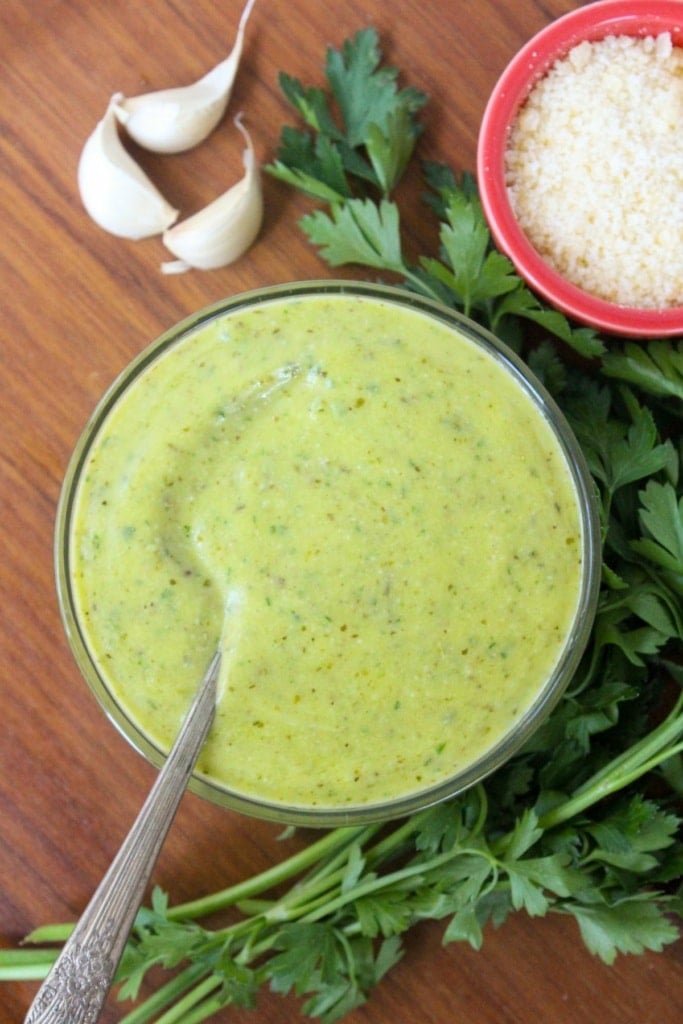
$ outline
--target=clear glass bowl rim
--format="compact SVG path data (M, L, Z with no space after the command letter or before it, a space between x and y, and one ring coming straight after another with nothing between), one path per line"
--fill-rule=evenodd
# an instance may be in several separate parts
M343 280L313 280L263 287L236 294L206 307L176 324L143 349L118 375L100 399L80 434L68 463L57 508L54 542L55 577L60 614L71 652L84 679L106 715L129 743L157 768L162 765L166 756L136 725L112 695L92 658L79 619L70 581L70 543L73 511L82 469L106 418L121 396L157 358L214 319L244 308L269 302L323 295L345 295L372 298L416 310L452 327L491 354L519 382L551 426L570 468L582 516L583 578L576 616L556 669L529 710L503 738L474 763L437 784L384 802L338 807L288 806L264 801L232 791L196 773L189 781L189 789L214 803L252 817L308 827L332 827L398 818L453 796L487 777L520 749L558 703L581 658L591 630L598 599L601 559L600 530L595 488L580 447L559 407L521 359L492 333L456 311L436 302L395 286Z

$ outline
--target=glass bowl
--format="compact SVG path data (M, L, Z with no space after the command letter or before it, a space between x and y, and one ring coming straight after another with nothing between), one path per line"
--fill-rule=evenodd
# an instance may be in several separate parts
M505 170L505 159L511 127L530 93L555 62L564 58L573 47L584 41L595 42L611 36L655 37L668 31L675 46L683 46L683 14L679 0L603 0L584 5L550 23L526 43L509 63L497 83L486 106L479 134L477 157L477 173L482 205L494 239L500 250L510 258L521 277L553 306L579 322L607 332L630 337L662 337L683 334L683 306L649 309L620 305L589 294L562 276L539 254L520 227L509 198Z
M262 734L273 721L275 741L285 743L263 794L256 782L234 782L214 769L212 739L189 784L193 791L221 805L260 818L318 827L394 818L452 796L487 776L519 749L556 704L576 668L589 636L597 600L600 572L600 535L594 488L578 444L559 409L521 360L487 331L446 307L396 288L351 282L315 281L265 288L231 297L193 315L159 337L120 374L98 404L77 443L66 473L57 514L55 549L57 589L62 618L73 655L89 687L113 723L139 752L159 767L174 736L173 727L163 739L153 732L166 700L151 689L153 729L135 705L155 671L164 683L182 662L180 705L186 707L222 630L216 622L204 623L197 571L191 559L214 559L224 540L212 540L206 495L216 486L221 516L228 499L236 507L224 538L233 554L221 556L219 593L224 609L238 607L226 630L230 652L223 691L244 674L246 682L224 716L230 732L215 741L219 757L226 743L238 742L240 714L255 728L228 763L241 771L261 772ZM456 741L462 727L447 724L440 710L430 711L438 683L448 699L456 673L449 632L462 629L481 576L490 575L489 589L479 596L488 609L492 591L505 589L493 542L509 529L522 539L538 579L550 579L551 569L542 567L549 551L577 566L565 595L563 570L547 586L559 593L564 613L540 629L536 609L529 607L521 575L510 593L505 627L523 662L514 683L525 680L533 645L551 644L551 651L523 704L499 690L486 696L488 711L515 703L504 724L484 740L475 727L472 752L428 769L424 782L386 782L383 766L408 756L400 747L435 716L443 747ZM350 623L339 658L340 674L325 699L346 709L324 727L313 707L300 754L297 715L290 700L291 687L308 700L307 680L314 664L297 639L292 682L285 698L274 690L252 699L246 689L285 675L284 661L268 673L259 660L288 645L268 617L251 622L251 610L272 602L257 600L270 533L280 571L287 576L280 535L294 535L294 518L279 529L277 516L298 508L299 497L290 485L302 468L298 445L322 445L311 465L337 474L325 502L303 512L303 544L318 544L318 552L294 555L294 572L305 561L324 574L330 552L339 544L342 569L328 572L341 580L337 602L368 589L356 621L371 624L359 639L350 619L332 627L308 622L319 643L336 644ZM273 795L273 779L287 774L303 755L303 778L319 787L327 769L344 775L342 796ZM369 701L361 724L366 733L356 748L359 778L379 754L380 736L387 745L367 789L356 797L343 751L355 727L356 702ZM515 522L516 503L531 503L532 521L549 516L556 531L555 511L564 495L573 534L557 544L543 545L528 521ZM448 572L465 588L464 612L441 611L440 635L433 641L427 632L428 616L436 614L430 588L445 585ZM151 599L132 614L123 606L138 585L144 588L156 572L156 562L170 554L174 571L157 609ZM266 442L259 441L237 468L206 470L207 445L217 439L219 460L233 459L238 445L251 444L251 422L266 416ZM460 476L470 455L483 467L482 499L456 499L451 482ZM492 652L481 670L458 648L459 672L488 681L494 656L502 674L507 651ZM151 487L154 501L135 527L117 517L128 501L142 498ZM182 474L174 463L155 463L154 430L166 415L172 425L158 443L162 452L183 453ZM394 645L400 642L416 661L415 677L398 684ZM411 594L419 613L405 615L405 625L386 627L384 604L394 612ZM502 450L485 452L483 440L469 441L477 430L488 431L498 415ZM304 631L308 609L318 609L320 588L312 582L297 606ZM196 380L226 389L227 401L197 399ZM422 523L430 523L426 539L404 573L403 548L411 549ZM262 360L266 369L241 380L235 367L240 358ZM354 478L373 491L372 500L348 494L338 481ZM424 471L448 477L441 499L433 483L411 484ZM287 434L288 411L302 394L305 412ZM557 459L557 489L535 462ZM126 429L134 437L120 469L115 461ZM408 521L406 545L397 525L420 500L422 511ZM382 487L398 486L396 503L375 494L382 471ZM382 636L383 657L369 673L367 657L375 657L374 636ZM353 670L368 677L348 696L344 690ZM351 532L373 534L363 558ZM253 633L258 638L247 669L242 643ZM403 733L395 740L387 721L400 710ZM152 628L161 634L159 662L151 660ZM354 419L366 415L380 418L377 440L364 433L374 421ZM253 536L266 505L274 525ZM523 615L531 616L533 639L519 638ZM465 456L455 456L436 437L464 445ZM305 502L322 481L309 476L300 502ZM395 400L379 400L386 379L397 390ZM450 563L460 556L471 559L466 577ZM505 418L511 408L523 410L524 428ZM265 593L273 595L284 581L271 572ZM412 420L409 407L421 395L430 396ZM192 609L178 596L186 574ZM113 547L103 570L96 562L113 537ZM503 469L491 478L487 460L502 459ZM381 606L379 633L370 633L378 601ZM247 526L235 517L246 505L252 517ZM133 666L130 677L116 666L119 656ZM106 622L112 621L115 640L103 639ZM379 553L401 569L380 568ZM231 372L218 372L214 360L226 360ZM343 442L338 453L326 438L340 436ZM264 442L268 451L256 470L256 457ZM513 476L517 462L526 482L522 486ZM467 546L457 538L470 521ZM478 645L479 625L468 625ZM346 317L344 329L335 326L335 317ZM280 356L296 350L297 361ZM215 580L203 580L208 595ZM226 443L222 430L236 431ZM337 416L330 433L324 423ZM561 547L576 543L570 556ZM183 656L171 652L177 641ZM510 561L506 573L518 572ZM120 686L131 686L122 698ZM460 715L460 702L451 714Z

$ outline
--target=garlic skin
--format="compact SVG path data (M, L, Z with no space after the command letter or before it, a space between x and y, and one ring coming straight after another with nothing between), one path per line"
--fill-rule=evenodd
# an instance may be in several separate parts
M264 209L260 170L249 134L241 122L239 114L234 123L242 133L246 142L243 158L245 174L235 185L197 213L164 232L162 242L179 260L162 264L161 268L164 273L180 273L192 268L204 270L216 269L235 261L251 246L260 230Z
M120 139L112 100L105 114L85 143L79 160L77 177L80 196L87 213L100 227L112 234L129 239L140 239L161 234L176 221L178 214L125 149Z
M171 88L127 98L120 94L115 97L114 112L130 137L141 146L154 152L169 154L182 152L197 146L210 134L222 119L229 100L242 52L246 23L256 0L247 0L239 22L235 43L229 56L201 78L188 86Z

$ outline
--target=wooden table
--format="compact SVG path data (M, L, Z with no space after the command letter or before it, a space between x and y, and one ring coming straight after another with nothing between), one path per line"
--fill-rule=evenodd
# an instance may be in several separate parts
M56 503L69 453L92 407L112 377L148 342L183 316L224 296L255 286L332 274L300 234L296 220L311 204L266 177L266 219L259 241L242 261L220 271L165 277L158 270L164 254L160 241L123 242L99 230L84 213L75 183L80 149L114 91L135 92L192 81L231 48L241 3L111 0L4 0L0 8L2 239L0 243L2 524L4 533L0 572L0 650L2 738L0 746L0 936L10 947L37 924L77 917L135 816L154 774L106 720L79 675L62 630L53 584L52 537ZM279 69L320 85L326 45L337 46L363 26L376 25L387 57L410 83L430 94L420 155L473 170L478 126L490 88L515 50L547 21L575 6L568 0L399 0L307 0L258 0L248 28L245 52L230 109L243 110L261 160L271 160L282 124L294 120L276 85ZM680 1013L680 945L658 955L621 959L609 969L586 953L571 920L531 920L520 915L498 932L487 933L483 951L441 945L442 926L424 925L410 932L406 957L363 1008L350 1015L349 1024L541 1022L547 1024L674 1024ZM240 880L304 844L305 836L278 843L279 827L227 813L190 794L186 796L154 877L179 902ZM204 205L241 175L241 139L228 122L191 155L142 160L165 193L187 213ZM225 1021L293 1022L300 1019L298 1003L265 992L256 1011L223 1011ZM416 197L405 217L410 246L434 252L434 228L418 201L420 182L413 172L402 194ZM21 1021L35 990L34 982L0 986L0 1024ZM122 1013L112 1001L104 1020L118 1020Z

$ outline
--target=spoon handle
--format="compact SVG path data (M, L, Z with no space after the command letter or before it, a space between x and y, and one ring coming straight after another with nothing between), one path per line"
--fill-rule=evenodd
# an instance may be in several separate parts
M25 1024L96 1024L112 982L152 871L214 717L217 679L221 657L219 651L213 658L169 755L131 829L48 975L42 984L25 1018Z

